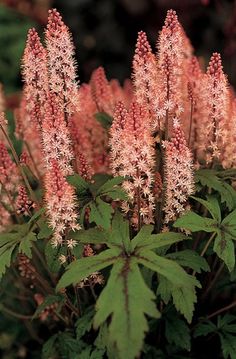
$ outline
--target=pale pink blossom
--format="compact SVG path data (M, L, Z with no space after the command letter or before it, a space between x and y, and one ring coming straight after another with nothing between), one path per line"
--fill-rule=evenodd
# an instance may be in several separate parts
M152 188L154 177L153 173L155 161L154 160L154 153L153 140L149 131L148 122L149 124L149 116L145 108L136 102L133 102L128 113L121 104L117 106L116 110L115 119L110 132L111 138L110 142L111 146L111 164L114 175L127 176L127 180L124 180L123 187L127 193L129 200L123 202L122 207L125 213L130 212L133 224L137 229L143 223L153 223L154 197L152 193Z
M227 79L223 71L220 53L213 53L208 66L204 81L204 85L202 88L202 92L205 115L201 120L201 125L199 122L199 131L201 131L201 142L204 158L208 164L217 160L221 160L221 156L227 137L227 119L229 116L229 108L230 102L229 91Z
M105 112L110 115L114 114L113 113L114 106L115 102L115 100L113 96L112 89L106 77L105 72L103 67L100 67L93 71L90 82L90 84L92 92L92 95L97 107L97 112Z
M74 56L74 47L69 29L64 23L60 14L55 8L49 11L47 28L45 34L48 63L49 83L50 91L58 96L58 102L61 110L65 111L66 117L71 114L80 109L79 103L78 88L76 78L76 62Z
M191 152L187 146L183 131L180 126L178 120L175 120L173 124L173 134L171 140L163 141L163 146L165 150L164 177L165 201L163 209L165 214L164 223L168 223L177 219L186 209L188 205L188 198L194 191L193 161Z
M73 187L69 185L64 176L58 164L55 160L52 160L50 167L46 172L44 184L45 184L45 199L47 211L47 215L49 219L49 225L54 231L52 242L52 246L65 245L69 247L75 244L70 241L68 242L66 238L67 233L71 230L77 230L81 228L77 222L78 217L76 199L75 193Z
M46 51L40 41L40 39L35 29L33 28L29 30L23 57L22 62L22 74L25 85L24 86L24 94L26 102L26 107L31 121L35 121L35 125L41 125L41 122L44 115L44 107L47 95L48 89L47 57Z
M43 149L45 157L45 162L47 167L50 167L51 160L55 160L59 163L60 168L65 176L73 173L72 166L72 160L74 156L70 136L69 130L66 123L62 110L58 103L57 98L55 94L50 93L48 96L47 101L45 108L45 114L44 118L42 122L42 139Z

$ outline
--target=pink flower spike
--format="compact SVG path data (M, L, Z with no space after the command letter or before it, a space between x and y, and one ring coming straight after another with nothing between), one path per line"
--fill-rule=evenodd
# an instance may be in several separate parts
M227 79L223 71L220 53L213 53L208 66L203 89L202 88L203 103L205 110L205 117L202 118L200 126L201 126L201 135L202 139L201 142L206 162L211 163L215 160L222 160L225 145L227 141L228 129L228 125L227 118L229 117L230 101L230 94Z
M58 99L55 94L49 93L45 109L45 116L42 123L42 140L45 157L46 166L50 168L50 162L56 159L64 175L68 175L72 173L72 169L71 162L74 156L68 127L67 127L62 110L58 103Z
M97 106L97 110L100 112L105 112L111 115L113 114L114 102L114 100L111 87L106 77L105 72L103 67L100 67L93 71L90 82L93 97L95 102Z
M165 204L163 209L165 213L164 223L168 223L175 220L187 209L188 203L188 198L194 191L194 182L193 169L192 156L191 152L187 146L186 141L178 120L174 120L173 127L173 138L169 141L163 141L163 146L165 149L164 180L165 196Z
M24 88L24 92L27 103L27 109L30 116L32 120L34 120L36 124L41 125L42 118L44 114L44 106L48 90L47 60L46 51L40 41L40 39L35 29L33 28L29 30L25 49L22 61L22 74L25 85Z
M47 28L45 33L46 45L48 53L49 86L51 91L57 95L60 100L59 103L62 110L68 115L70 115L74 112L79 111L79 103L78 88L76 78L76 62L74 56L74 47L69 29L64 23L60 14L55 8L49 11Z
M47 209L47 213L49 220L50 227L54 230L54 234L52 244L55 247L62 244L71 246L71 242L67 243L65 237L67 232L71 230L77 230L81 228L77 223L78 215L76 211L76 200L75 193L73 187L69 185L64 176L58 164L55 160L51 160L51 166L48 170L45 176L45 200Z
M18 214L28 215L32 214L30 213L31 209L35 208L35 203L30 200L27 193L26 188L23 186L19 186L18 191L18 196L16 201L17 213Z

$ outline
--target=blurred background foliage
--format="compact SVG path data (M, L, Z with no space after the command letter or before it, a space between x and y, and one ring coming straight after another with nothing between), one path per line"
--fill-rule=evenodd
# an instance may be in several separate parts
M76 53L79 65L79 76L81 81L88 81L92 70L98 66L103 65L109 78L117 78L122 81L130 76L132 59L138 30L145 30L151 43L154 48L158 33L163 23L167 9L172 8L177 11L180 21L195 47L197 55L201 56L206 64L212 52L217 51L222 54L224 67L232 84L236 85L236 68L235 64L236 50L236 0L230 0L53 0L0 0L0 80L3 84L7 93L12 94L20 89L21 85L20 76L20 62L28 28L35 26L42 36L47 19L47 12L50 7L56 7L61 13L66 23L71 29L76 47ZM10 106L14 107L14 96L10 95L8 101Z

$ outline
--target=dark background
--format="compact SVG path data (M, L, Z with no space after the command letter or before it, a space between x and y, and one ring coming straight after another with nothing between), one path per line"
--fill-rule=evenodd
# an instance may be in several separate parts
M20 61L28 28L34 26L42 35L47 19L47 12L50 7L56 7L61 13L65 22L71 30L76 47L76 53L79 67L78 71L81 82L88 81L93 69L100 65L104 66L109 79L115 77L121 81L130 76L132 59L138 30L143 30L147 32L149 39L154 49L159 31L163 24L167 10L171 8L175 9L186 32L190 38L198 56L203 57L206 65L213 51L222 53L224 67L231 83L236 85L236 1L224 0L220 1L212 0L57 0L53 1L43 0L0 0L0 80L3 84L7 93L13 93L21 88L20 71Z

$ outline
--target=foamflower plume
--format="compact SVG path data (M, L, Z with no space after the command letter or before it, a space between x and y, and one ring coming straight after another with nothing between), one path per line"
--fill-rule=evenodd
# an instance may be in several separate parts
M52 228L54 232L52 241L52 245L56 247L60 245L65 245L69 247L73 244L67 236L70 230L77 230L81 228L77 222L78 216L76 208L76 198L74 190L68 183L65 178L56 160L52 160L50 164L50 168L46 172L44 183L45 189L45 200L49 222L50 227Z
M165 214L164 223L168 223L177 219L188 207L188 198L194 191L193 161L191 152L187 146L183 131L180 126L179 121L175 119L173 125L173 132L171 140L163 141L163 146L165 150L164 178L165 196L165 203L163 209Z
M48 62L49 84L50 90L60 98L59 104L61 108L66 114L66 118L74 112L79 110L79 101L76 71L76 62L74 56L74 47L69 29L64 23L60 14L56 9L49 10L48 22L45 35Z

